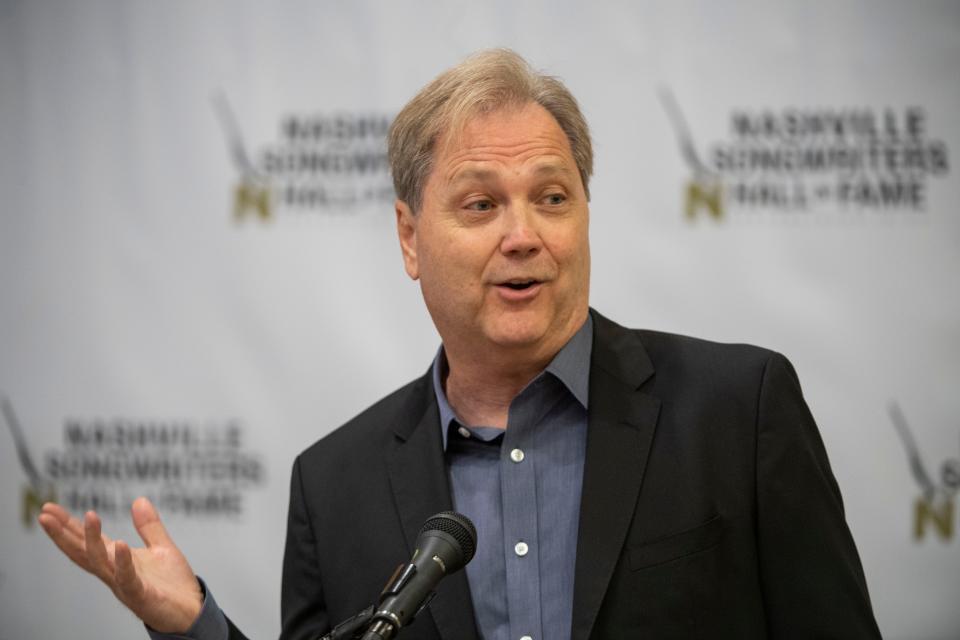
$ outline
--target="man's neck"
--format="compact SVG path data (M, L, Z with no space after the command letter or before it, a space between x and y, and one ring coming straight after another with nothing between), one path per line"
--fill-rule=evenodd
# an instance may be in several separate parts
M444 388L447 399L459 418L472 426L487 426L506 429L510 404L526 385L538 375L549 363L552 356L543 361L518 363L513 366L477 366L477 363L459 362L447 352L449 371L444 384Z
M583 325L584 320L572 327L570 332L556 343L547 345L531 345L518 349L472 349L473 343L462 345L445 343L445 352L448 370L445 380L441 381L448 402L459 418L469 426L487 426L506 429L510 405L519 393L538 375L543 371Z

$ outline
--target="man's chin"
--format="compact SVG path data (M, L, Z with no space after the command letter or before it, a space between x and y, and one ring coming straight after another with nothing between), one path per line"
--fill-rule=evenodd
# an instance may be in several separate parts
M501 316L488 326L486 333L489 341L498 346L504 348L523 350L534 348L543 343L548 333L549 324L540 318L532 317L525 317L515 314L510 314L506 317Z

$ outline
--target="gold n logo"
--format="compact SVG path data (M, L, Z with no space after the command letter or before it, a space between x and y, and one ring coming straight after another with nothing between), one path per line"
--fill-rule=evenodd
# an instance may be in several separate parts
M942 540L947 541L952 539L954 532L954 519L955 503L952 498L944 498L937 503L932 499L918 498L915 504L914 531L914 537L918 540L924 539L927 529L931 524Z
M722 183L718 181L710 183L693 180L688 183L686 192L685 213L689 220L693 220L700 208L705 208L708 214L717 220L722 219L724 212Z
M261 221L266 222L272 218L271 193L269 188L265 186L259 186L250 181L241 181L234 190L234 219L238 222L242 221L251 210Z

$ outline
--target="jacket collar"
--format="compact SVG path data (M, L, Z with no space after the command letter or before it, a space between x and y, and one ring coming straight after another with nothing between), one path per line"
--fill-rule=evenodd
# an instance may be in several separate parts
M429 372L416 382L408 402L396 415L410 419L400 419L394 424L395 444L386 459L387 471L408 549L412 555L421 526L427 519L438 512L452 510L451 495L438 426L440 418ZM427 607L441 638L445 640L478 640L474 613L465 571L459 571L440 582L436 590L436 596Z
M585 640L589 637L633 519L660 408L660 400L643 390L646 382L654 376L654 367L637 333L623 328L591 310L595 325L593 353L590 376L590 405L588 413L588 430L577 549L573 607L572 640Z

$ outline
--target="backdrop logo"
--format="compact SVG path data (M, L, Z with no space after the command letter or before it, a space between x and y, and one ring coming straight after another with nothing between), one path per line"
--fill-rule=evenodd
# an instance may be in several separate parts
M266 222L284 215L314 214L351 215L368 206L380 208L393 202L394 194L386 151L386 137L392 117L385 113L357 112L290 114L279 117L276 140L261 145L250 154L236 119L223 95L215 98L214 105L225 134L231 158L237 173L237 180L233 188L232 217L239 222L250 219Z
M729 131L727 137L707 145L704 155L699 152L686 119L670 91L663 90L660 97L677 137L681 154L691 174L685 186L683 209L688 220L702 216L720 220L729 215L800 215L813 213L854 214L924 213L927 209L929 181L949 175L949 156L946 142L930 133L930 123L924 108L916 106L901 109L864 107L753 109L733 109L727 116Z
M209 421L114 418L65 418L62 428L62 445L44 452L42 469L35 464L11 403L3 397L2 413L14 439L21 468L27 480L22 492L22 518L24 526L31 527L44 501L58 501L76 514L93 508L107 518L124 515L134 498L147 495L166 515L213 518L235 517L244 514L246 493L266 483L265 470L258 454L247 449L243 443L245 428L235 419Z
M24 526L31 526L43 503L57 500L57 495L55 487L51 481L40 474L34 462L22 430L12 405L6 397L0 397L0 411L12 435L19 463L27 481L21 488L21 518Z
M920 493L914 504L913 532L916 540L923 540L931 529L941 540L948 541L954 539L957 523L957 493L960 488L960 458L946 459L941 465L939 483L929 472L907 422L897 402L891 402L888 408L889 415L904 444L911 472L917 483Z

